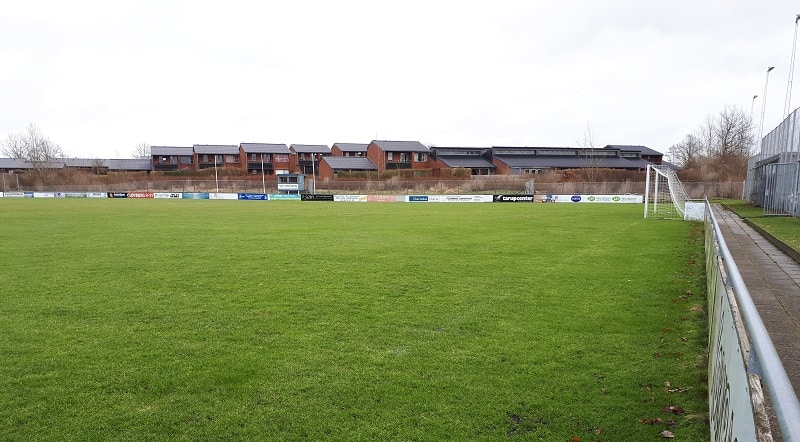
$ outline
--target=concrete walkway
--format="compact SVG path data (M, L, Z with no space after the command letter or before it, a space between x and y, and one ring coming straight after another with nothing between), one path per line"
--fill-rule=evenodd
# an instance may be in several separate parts
M747 224L733 212L714 204L714 212L726 243L735 261L792 384L796 394L800 397L800 264L782 252Z

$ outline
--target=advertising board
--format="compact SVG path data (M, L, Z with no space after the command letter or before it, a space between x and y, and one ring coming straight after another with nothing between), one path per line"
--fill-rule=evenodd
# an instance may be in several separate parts
M241 193L237 194L237 199L242 200L261 200L265 201L269 199L268 198L267 194L253 193Z
M551 194L543 196L541 202L575 203L644 203L643 195L626 194L624 195L604 195L582 194L575 194L571 195L565 194L560 195Z
M365 195L334 195L334 202L367 202L367 196Z
M163 192L158 192L154 193L154 198L159 199L178 199L182 198L182 194L178 192L167 193Z

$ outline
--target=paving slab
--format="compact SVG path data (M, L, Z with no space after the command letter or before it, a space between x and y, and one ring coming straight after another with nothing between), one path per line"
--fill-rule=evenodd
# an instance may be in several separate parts
M726 243L748 289L796 393L800 397L800 277L800 265L748 225L735 213L719 205L713 205L715 215Z

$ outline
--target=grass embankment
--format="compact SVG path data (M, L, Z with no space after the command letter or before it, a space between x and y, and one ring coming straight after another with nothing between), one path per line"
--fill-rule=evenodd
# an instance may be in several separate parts
M722 200L721 204L735 212L742 218L773 236L788 246L800 255L800 218L784 216L764 215L763 208L756 207L747 202L740 200Z
M540 204L379 204L158 200L5 200L0 200L0 318L0 440L225 440L229 439L318 440L501 440L511 437L535 440L661 440L661 431L670 430L682 440L708 440L702 227L691 223L642 220L640 205Z

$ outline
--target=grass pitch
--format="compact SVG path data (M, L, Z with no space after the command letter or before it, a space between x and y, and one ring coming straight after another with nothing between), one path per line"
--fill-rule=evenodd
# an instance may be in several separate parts
M642 219L641 205L543 204L390 204L158 200L0 200L0 440L228 440L232 439L313 440L662 440L661 431L671 431L682 440L707 440L706 329L701 225Z

